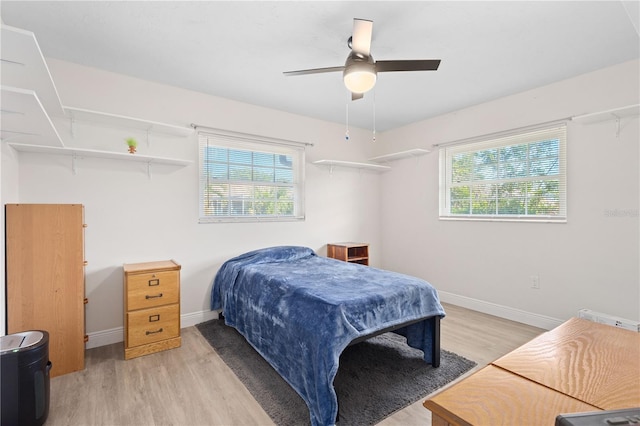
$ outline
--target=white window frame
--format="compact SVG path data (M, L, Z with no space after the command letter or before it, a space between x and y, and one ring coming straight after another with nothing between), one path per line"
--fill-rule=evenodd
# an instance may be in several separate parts
M443 220L474 220L497 221L542 222L554 222L565 223L567 219L567 197L566 148L567 144L566 129L566 122L541 127L524 129L518 131L492 135L465 141L441 145L439 151L439 167L440 171L439 192L439 218ZM558 175L512 177L508 178L482 179L457 182L452 181L453 158L457 155L467 153L473 153L498 148L528 144L555 139L559 140L558 153ZM558 180L558 190L559 206L557 214L499 214L498 190L496 193L496 212L492 214L473 213L473 191L470 191L470 214L451 213L451 196L452 188L459 186L469 186L487 184L495 184L536 182L545 180ZM527 148L527 168L529 165L529 157ZM527 193L525 198L529 200ZM528 200L525 204L528 208Z
M292 141L214 129L198 131L199 157L199 223L244 222L260 222L269 221L273 222L294 221L301 221L305 219L305 147L307 143ZM207 204L211 193L206 190L208 181L222 184L259 185L266 185L276 187L286 187L292 189L294 203L292 215L279 215L239 214L217 215L207 214ZM228 149L291 156L293 164L293 183L265 182L250 180L214 179L209 176L209 168L205 166L206 157L205 153L208 146L214 146ZM236 199L228 193L226 198L229 202Z

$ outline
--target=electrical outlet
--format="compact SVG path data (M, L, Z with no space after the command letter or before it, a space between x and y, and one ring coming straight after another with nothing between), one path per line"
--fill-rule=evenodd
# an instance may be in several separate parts
M530 275L530 280L531 288L534 289L540 289L540 280L538 275L532 275L531 277Z

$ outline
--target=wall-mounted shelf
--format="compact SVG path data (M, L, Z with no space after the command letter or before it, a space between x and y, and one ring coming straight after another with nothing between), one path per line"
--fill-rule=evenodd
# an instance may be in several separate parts
M312 162L312 164L333 167L344 167L369 170L379 172L389 171L392 168L388 166L383 166L376 164L355 162L336 160L328 160L324 159Z
M159 164L185 166L193 162L168 158L79 148L65 147L50 116L71 117L73 134L73 122L77 120L96 122L111 126L136 129L145 131L148 139L150 133L185 137L194 133L191 127L174 125L119 115L77 108L62 106L53 80L34 34L32 32L0 24L1 47L0 51L2 111L2 130L0 138L18 151L71 156L74 175L76 160L86 157L102 158L114 160L146 163L149 176L151 176L151 164Z
M86 149L66 147L54 147L13 143L8 144L18 151L23 152L41 153L46 154L72 156L72 172L76 175L75 164L76 159L81 159L87 157L109 159L113 160L146 163L149 177L151 177L151 165L156 164L171 165L183 167L192 163L192 161L161 157L124 153Z
M4 141L9 141L56 147L63 147L64 145L61 139L38 97L35 91L18 88L1 86L2 103L1 107L2 127L0 138Z
M115 114L65 106L64 109L66 116L73 121L80 121L91 122L110 126L127 128L145 131L149 133L161 134L184 137L191 135L193 132L193 128L184 126L180 126Z
M21 144L15 143L8 144L19 151L59 155L76 156L79 158L84 157L91 157L138 162L182 166L190 165L193 161L152 156L106 151L67 147L47 147L36 145Z
M1 85L35 91L45 110L50 115L64 115L63 109L54 83L35 36L32 32L4 25L0 25L1 38Z
M573 117L572 120L587 124L600 122L610 120L616 120L628 117L637 117L640 113L640 103L619 108L593 113L586 114Z
M404 151L388 154L371 158L366 161L378 163L386 163L406 158L415 157L425 155L431 151L429 150L416 148Z

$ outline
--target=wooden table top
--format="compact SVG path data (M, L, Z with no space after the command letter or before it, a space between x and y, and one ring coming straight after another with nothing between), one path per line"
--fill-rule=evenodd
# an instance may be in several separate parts
M493 364L525 378L602 409L607 410L640 407L640 333L622 329L577 318L573 318L555 329L541 335L510 353L497 360Z
M156 261L137 263L131 263L123 265L123 269L125 274L145 272L147 271L180 270L182 266L174 260L164 260L162 261Z
M579 412L598 411L598 408L543 386L497 367L490 365L425 401L423 405L435 415L445 420L450 424L461 425L553 425L557 414Z

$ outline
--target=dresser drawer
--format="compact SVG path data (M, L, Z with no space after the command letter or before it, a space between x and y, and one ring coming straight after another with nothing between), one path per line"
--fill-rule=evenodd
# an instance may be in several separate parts
M179 271L161 271L129 275L127 282L127 302L128 310L135 310L169 304L178 302L179 298Z
M128 346L132 347L155 342L179 336L180 327L180 309L178 304L147 309L127 313L128 323Z

